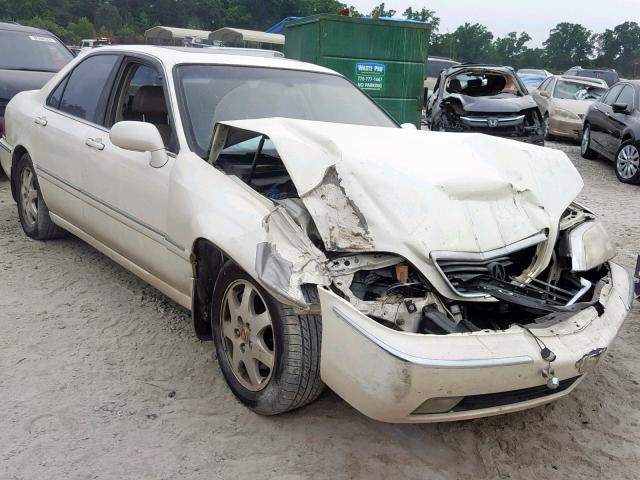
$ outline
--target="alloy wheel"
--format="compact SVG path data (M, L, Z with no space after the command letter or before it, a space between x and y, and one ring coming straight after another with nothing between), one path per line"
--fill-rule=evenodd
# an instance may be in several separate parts
M251 391L259 391L266 387L271 377L275 361L275 346L272 321L266 302L256 287L246 280L237 280L229 285L224 293L220 322L224 352L234 375L241 385Z
M35 176L31 166L27 166L22 170L21 177L21 184L20 197L24 220L29 228L33 228L36 224L38 211L38 194L36 186Z
M626 180L630 179L635 176L640 168L640 153L635 145L627 145L621 149L617 157L616 166L618 172L621 177Z

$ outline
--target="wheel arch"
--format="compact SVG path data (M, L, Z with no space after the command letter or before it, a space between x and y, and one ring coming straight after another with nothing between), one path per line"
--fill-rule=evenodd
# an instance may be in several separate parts
M28 153L28 150L22 145L18 145L14 147L12 154L12 159L10 173L10 186L13 199L17 202L16 179L14 174L15 168L22 157L25 153Z
M210 317L210 306L218 276L223 266L230 258L224 251L207 238L199 237L193 241L190 257L193 271L192 302L192 318L195 333L199 339L208 341L212 340Z
M628 130L624 132L621 138L621 144L626 142L629 141L634 141L635 143L635 136L631 130Z

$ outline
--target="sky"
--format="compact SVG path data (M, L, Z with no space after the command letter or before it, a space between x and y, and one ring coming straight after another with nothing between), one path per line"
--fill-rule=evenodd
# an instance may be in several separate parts
M441 19L440 33L452 31L465 22L484 24L497 37L513 31L525 31L534 39L529 43L530 47L540 46L547 39L550 29L559 23L565 21L581 24L597 33L629 20L640 22L640 0L464 0L385 0L385 9L397 9L396 17L400 16L409 5L419 10L423 7L434 10ZM361 13L368 13L376 6L380 4L382 0L340 0L356 7Z

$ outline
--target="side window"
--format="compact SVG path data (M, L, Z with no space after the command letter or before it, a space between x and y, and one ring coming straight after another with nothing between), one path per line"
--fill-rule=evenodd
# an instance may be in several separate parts
M173 129L163 84L163 77L155 67L145 64L132 62L125 67L119 87L111 118L112 124L124 120L145 122L155 125L164 141L165 146L171 151L176 151Z
M541 91L546 91L546 90L550 83L552 79L552 77L550 77L548 78L542 82L542 84L537 88Z
M609 92L607 93L606 98L602 102L608 105L613 105L618 100L616 100L623 87L623 85L615 85L615 86L611 88Z
M106 54L92 56L83 61L71 72L59 106L60 110L85 120L98 124L102 123L101 112L101 107L104 103L109 92L106 88L113 70L118 60L118 56Z
M60 101L66 85L69 78L68 74L58 85L54 90L49 96L46 103L47 105L55 108L59 108Z
M614 103L620 103L628 105L631 110L634 106L634 90L630 85L626 85Z

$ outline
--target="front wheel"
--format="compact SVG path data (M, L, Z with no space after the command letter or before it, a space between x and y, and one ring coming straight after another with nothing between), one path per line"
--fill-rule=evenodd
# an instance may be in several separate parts
M590 127L587 123L584 128L582 133L581 146L581 156L586 159L596 159L598 155L595 151L591 149L591 132Z
M623 143L619 149L616 156L616 174L619 180L624 183L636 184L640 184L640 153L637 144L630 140Z
M321 317L316 315L298 315L293 308L277 301L250 276L234 263L228 262L220 273L214 289L211 318L215 349L221 371L235 396L249 408L259 414L268 415L280 414L303 406L315 400L324 388L320 374ZM317 302L317 291L307 290L310 300Z
M16 177L16 186L19 218L24 232L29 237L39 240L46 240L55 238L59 238L66 235L65 231L53 223L50 217L48 208L41 194L38 182L33 164L29 155L25 152L18 162L15 173Z

